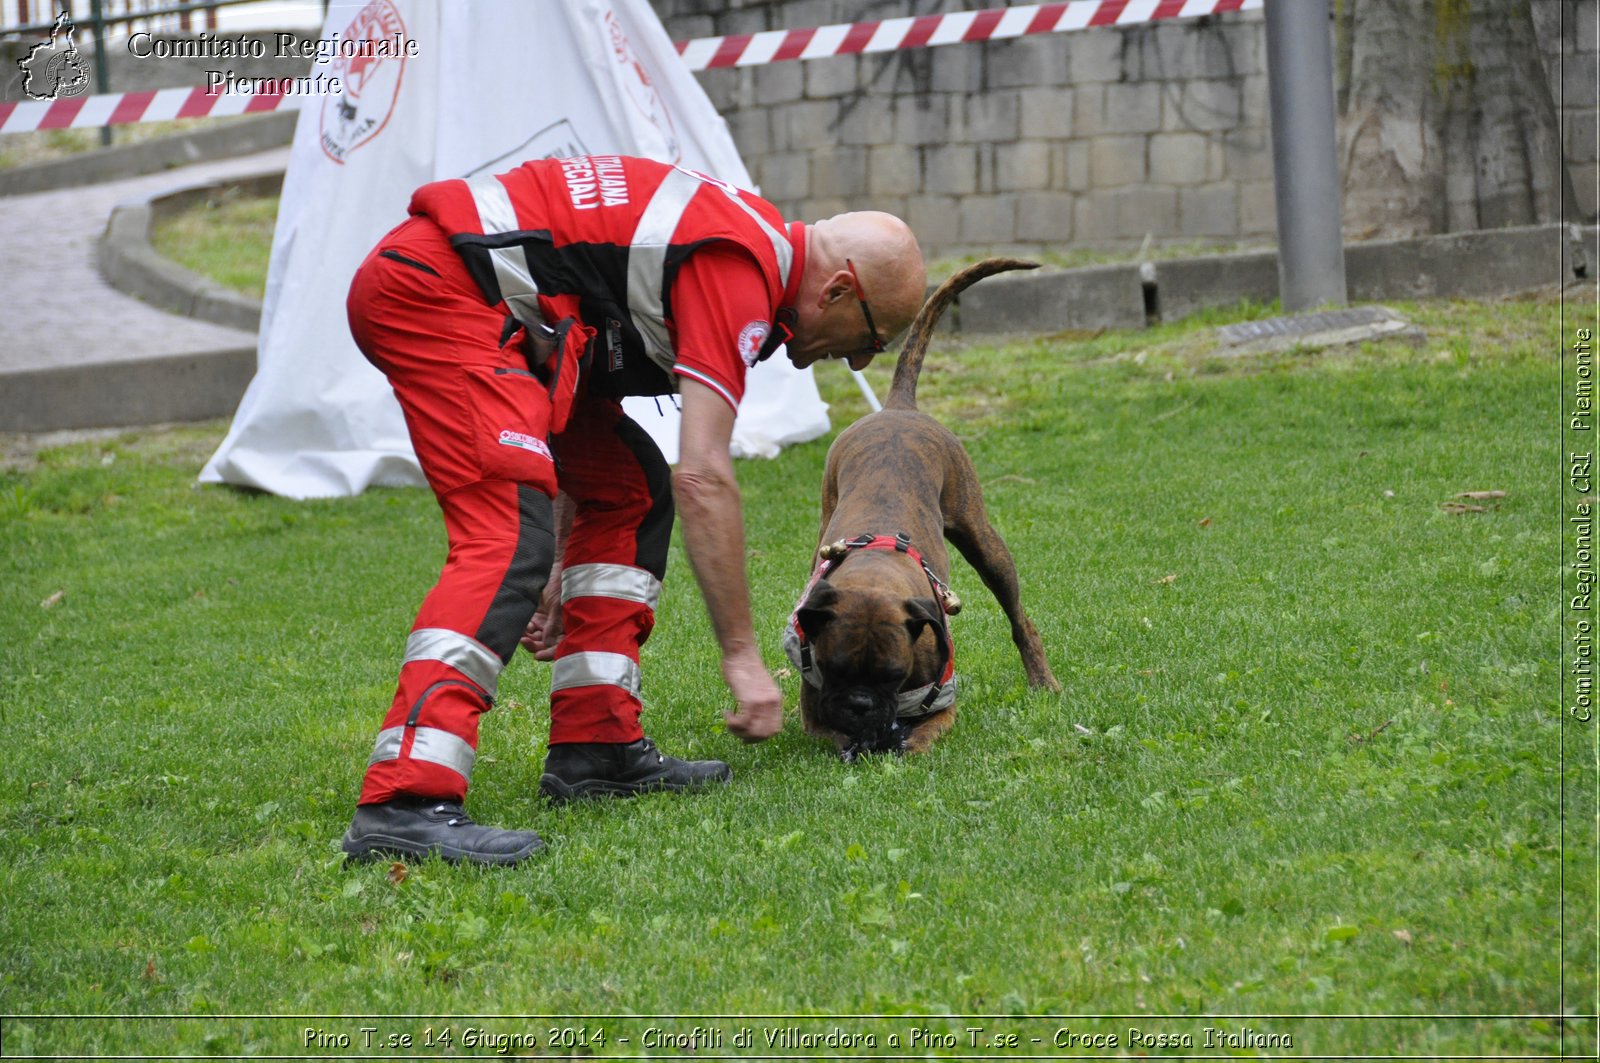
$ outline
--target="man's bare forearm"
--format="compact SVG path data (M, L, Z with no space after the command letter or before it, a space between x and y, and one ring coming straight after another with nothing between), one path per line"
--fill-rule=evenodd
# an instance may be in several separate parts
M674 474L674 494L682 525L686 553L705 602L717 640L725 657L756 651L750 611L740 495L730 465L724 470L700 466L682 467Z
M782 729L782 695L763 664L755 638L750 609L745 559L745 542L740 495L728 449L734 418L732 409L706 385L686 378L680 383L683 408L679 465L674 477L674 488L688 556L708 611L722 653L722 674L736 703L734 711L723 713L729 730L746 742L763 741Z
M575 502L564 492L558 492L553 501L553 512L554 560L556 565L562 565L567 540L570 534L575 512Z

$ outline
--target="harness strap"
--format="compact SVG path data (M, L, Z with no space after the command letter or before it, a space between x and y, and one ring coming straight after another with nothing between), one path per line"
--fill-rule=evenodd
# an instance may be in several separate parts
M909 535L898 531L893 537L865 534L827 544L819 550L820 561L791 615L783 637L784 648L806 682L820 690L823 681L814 659L814 652L798 622L798 612L818 582L827 578L853 551L865 549L891 549L908 555L920 565L945 616L954 615L962 605L945 582L939 579L922 555L912 547ZM937 625L940 656L939 678L926 686L900 692L897 699L897 718L904 720L918 719L949 707L954 702L955 688L953 663L954 650L947 620L942 618Z

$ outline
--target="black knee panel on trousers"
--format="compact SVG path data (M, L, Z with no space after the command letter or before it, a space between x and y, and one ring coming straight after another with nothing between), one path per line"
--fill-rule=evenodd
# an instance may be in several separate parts
M670 467L655 442L643 428L625 415L619 421L615 430L618 437L633 453L644 475L653 504L637 529L635 566L649 572L659 581L664 580L665 570L675 514Z
M475 638L493 651L505 662L509 662L540 600L554 560L553 506L550 499L536 488L518 485L519 529L517 543L511 560Z

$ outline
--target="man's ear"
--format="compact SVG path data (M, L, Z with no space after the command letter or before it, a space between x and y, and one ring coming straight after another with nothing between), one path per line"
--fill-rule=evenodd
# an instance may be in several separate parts
M824 285L818 305L820 309L824 309L828 306L847 296L854 297L855 288L853 279L848 270L840 269L830 276Z
M929 597L907 598L905 604L908 616L905 622L913 645L927 626L940 624L941 611L937 602Z
M829 622L835 619L833 608L839 598L837 590L825 580L820 580L805 601L796 611L796 618L808 641L814 641Z

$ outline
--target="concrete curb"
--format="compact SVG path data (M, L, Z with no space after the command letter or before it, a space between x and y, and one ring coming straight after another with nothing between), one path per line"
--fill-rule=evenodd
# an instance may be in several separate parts
M232 414L256 370L256 350L253 346L102 365L93 364L23 371L5 375L5 386L0 389L0 432L35 433L75 428L139 427L157 423L199 421Z
M99 183L147 174L194 163L251 154L291 143L298 114L293 110L239 118L214 127L91 152L0 170L0 196L10 196Z
M251 332L259 329L261 302L231 290L182 267L156 252L149 242L152 223L231 190L253 195L269 195L279 190L284 175L279 171L242 177L208 181L119 206L113 212L97 248L97 264L106 281L120 291L177 314Z
M1032 332L1143 327L1156 315L1170 321L1208 307L1233 304L1245 299L1268 303L1278 297L1277 259L1275 250L1154 262L1154 291L1148 294L1137 264L1097 267L1042 275L1000 276L962 294L958 303L960 333ZM1347 291L1352 302L1433 298L1491 298L1513 295L1547 285L1561 285L1600 273L1600 228L1554 224L1346 245Z
M1108 328L1142 328L1147 322L1138 265L1127 264L1086 268L1046 274L1037 273L1002 275L967 290L958 297L955 330L961 334L1032 332L1041 333Z

